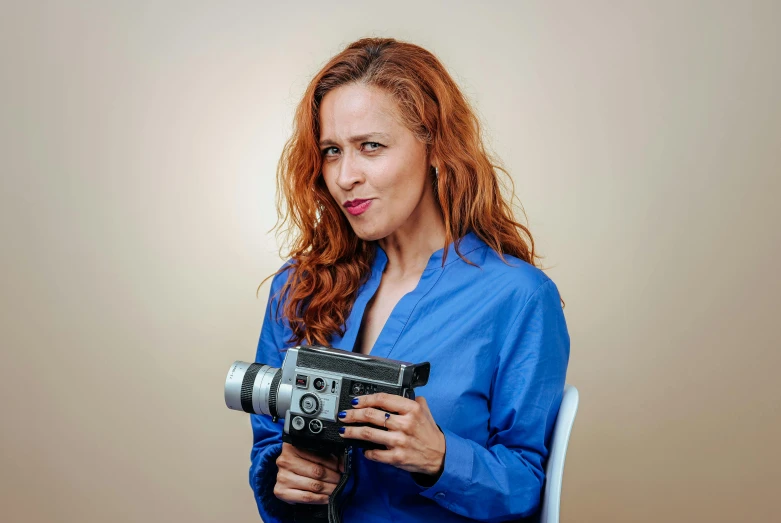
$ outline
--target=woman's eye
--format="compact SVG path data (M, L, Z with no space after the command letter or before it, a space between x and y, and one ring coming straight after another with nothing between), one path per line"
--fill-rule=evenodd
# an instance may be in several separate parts
M365 142L363 145L366 150L370 151L374 151L382 147L382 145L376 142Z
M330 156L334 155L338 153L338 148L334 147L329 147L322 150L324 156Z

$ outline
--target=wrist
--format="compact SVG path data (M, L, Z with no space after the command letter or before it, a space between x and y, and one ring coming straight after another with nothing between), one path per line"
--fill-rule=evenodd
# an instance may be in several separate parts
M439 433L438 441L436 448L437 458L433 460L425 470L420 472L411 472L413 478L420 486L429 487L433 485L438 481L444 470L446 451L446 442L445 437L438 425Z
M429 475L438 477L441 476L442 472L444 468L446 449L446 444L445 437L441 430L437 425L439 431L438 446L438 459L436 459L430 468L428 472Z

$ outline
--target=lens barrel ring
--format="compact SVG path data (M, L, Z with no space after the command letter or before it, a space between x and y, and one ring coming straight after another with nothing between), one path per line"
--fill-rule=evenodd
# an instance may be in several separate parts
M255 379L258 372L265 365L254 363L247 368L242 381L240 400L243 410L248 413L255 414L252 403L252 395Z
M278 416L277 409L277 403L279 384L281 380L282 376L282 370L280 367L275 374L272 380L269 392L269 398L268 403L270 414L275 420Z

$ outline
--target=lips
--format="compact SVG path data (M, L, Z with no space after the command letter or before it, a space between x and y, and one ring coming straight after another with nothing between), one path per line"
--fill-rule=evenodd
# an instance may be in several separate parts
M372 202L372 200L360 199L356 199L345 202L344 206L349 214L356 216L364 213L368 209Z

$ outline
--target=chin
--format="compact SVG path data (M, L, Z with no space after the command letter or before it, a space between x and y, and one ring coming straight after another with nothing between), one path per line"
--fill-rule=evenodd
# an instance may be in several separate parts
M368 241L375 241L386 237L391 233L382 228L367 227L363 226L364 227L352 227L353 231L361 240Z
M383 238L387 236L387 234L368 233L364 233L356 231L354 231L358 237L362 240L367 241L375 241Z

